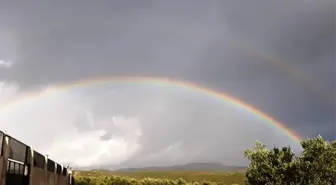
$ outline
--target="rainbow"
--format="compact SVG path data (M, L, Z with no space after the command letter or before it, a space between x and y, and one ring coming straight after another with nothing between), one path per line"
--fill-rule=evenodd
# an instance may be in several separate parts
M305 86L311 90L317 95L318 95L327 102L332 104L336 104L336 96L335 92L331 92L326 89L320 82L312 78L302 71L290 65L290 62L286 62L282 59L275 55L270 52L266 52L256 48L262 48L248 44L248 43L245 38L243 42L241 39L236 39L229 41L231 45L244 52L252 55L259 58L264 62L282 71Z
M260 110L236 98L222 92L219 92L190 82L167 78L157 77L116 77L109 76L105 77L99 77L93 78L77 81L70 83L56 86L46 93L48 96L55 93L65 92L75 88L93 85L94 84L127 83L127 82L136 83L152 84L156 85L162 85L181 88L198 92L203 94L209 96L213 97L218 100L229 104L258 118L262 120L270 126L280 131L289 138L295 143L299 145L302 139L297 133L291 130L283 124L273 118ZM30 93L27 93L1 107L0 108L0 113L13 109L19 106L27 100L32 100L37 99L45 94L40 92L34 92Z

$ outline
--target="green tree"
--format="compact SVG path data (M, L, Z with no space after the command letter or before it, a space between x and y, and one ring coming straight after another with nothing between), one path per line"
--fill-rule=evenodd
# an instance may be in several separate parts
M268 185L336 185L336 141L330 143L326 141L320 136L302 141L301 144L303 151L300 156L296 156L289 146L280 149L275 147L269 151L262 143L257 141L254 147L245 151L245 157L249 159L250 163L245 175L245 182L249 185L261 185L259 184Z

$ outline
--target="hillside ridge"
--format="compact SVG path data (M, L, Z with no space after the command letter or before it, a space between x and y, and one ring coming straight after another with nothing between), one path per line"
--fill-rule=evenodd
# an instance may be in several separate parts
M196 163L193 163L181 164L169 166L152 166L144 167L124 168L120 168L114 171L124 172L133 171L167 171L186 170L193 170L212 171L237 171L244 170L248 167L238 166L232 166L224 165L220 163L211 163L200 162Z

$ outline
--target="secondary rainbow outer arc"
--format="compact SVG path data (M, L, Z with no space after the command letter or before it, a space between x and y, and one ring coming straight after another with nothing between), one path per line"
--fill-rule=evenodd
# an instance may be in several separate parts
M283 124L273 118L260 110L236 98L222 92L215 91L215 90L198 85L190 82L167 78L159 77L145 77L141 76L137 77L118 77L107 76L103 77L99 77L86 79L77 81L70 83L54 86L51 91L47 93L49 95L53 93L57 93L80 87L83 87L97 84L126 82L156 84L184 88L202 93L208 96L211 96L217 99L234 106L251 114L257 117L262 120L269 125L281 131L285 135L289 138L295 143L299 145L302 139L297 133L291 130ZM1 108L0 106L0 112L5 111L20 105L20 103L30 99L37 99L43 93L39 92L35 92L31 93L28 93L15 100L10 102Z
M241 41L240 39L234 39L236 40L229 41L231 45L237 47L238 49L251 54L262 59L264 62L273 66L278 69L282 70L283 71L295 79L299 81L315 92L316 94L320 95L321 98L330 103L335 104L336 104L336 96L335 92L330 92L325 89L319 82L313 79L302 71L291 66L290 64L279 57L273 54L270 54L270 52L266 52L256 48L262 48L250 45L249 43L245 41Z

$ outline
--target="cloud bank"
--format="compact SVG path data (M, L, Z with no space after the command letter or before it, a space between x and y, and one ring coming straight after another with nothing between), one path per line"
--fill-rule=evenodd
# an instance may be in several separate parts
M6 105L7 99L20 97L20 93L16 90L15 85L5 84L1 85L1 95L0 118L1 128L20 140L32 146L36 150L48 155L55 160L64 163L69 163L78 167L125 167L155 165L167 165L199 161L218 161L231 165L244 165L243 150L252 146L255 140L259 140L270 146L291 144L298 147L280 131L268 126L263 121L229 105L194 91L162 86L146 85L139 85L135 84L110 84L89 86L55 93L55 89L51 86L39 91L38 97L24 99L17 103Z

